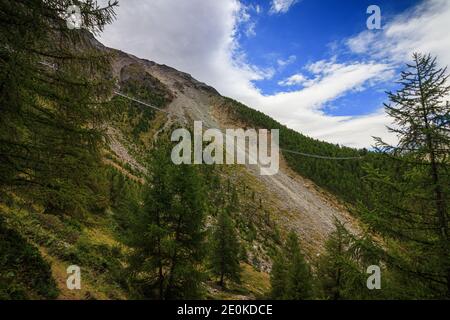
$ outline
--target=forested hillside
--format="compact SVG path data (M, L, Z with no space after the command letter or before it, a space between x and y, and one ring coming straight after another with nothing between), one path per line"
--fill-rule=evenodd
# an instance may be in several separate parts
M396 164L395 162L379 153L362 149L356 149L329 143L311 138L286 127L263 113L248 107L234 100L227 98L218 108L226 108L232 117L247 124L251 127L260 128L275 128L280 130L280 148L290 167L300 174L310 179L320 186L335 194L342 199L353 204L365 197L363 192L364 186L363 178L365 175L364 166L368 164L387 170ZM344 159L348 157L356 159ZM294 153L289 151L299 152Z
M391 103L385 105L387 113L392 116L399 127L388 129L399 135L400 141L397 146L392 146L375 137L374 142L375 151L357 150L311 139L284 126L267 116L231 99L226 99L218 108L225 108L232 118L251 127L280 129L280 147L284 157L292 169L346 201L354 215L364 221L371 234L383 235L385 250L371 240L372 236L367 234L355 242L356 248L346 241L352 242L345 227L337 221L338 247L350 250L341 254L333 247L328 247L329 259L341 259L355 249L372 256L369 260L387 263L388 280L387 287L394 292L388 292L387 296L399 295L403 298L432 297L447 297L450 292L449 189L450 184L448 151L450 147L449 124L450 108L445 99L450 87L447 83L446 69L439 69L435 58L429 55L413 54L414 65L408 64L401 80L403 88L395 93L389 92L387 96ZM347 289L345 284L337 285L342 280L334 278L335 283L329 294L337 298ZM346 267L337 263L334 272L345 272ZM335 245L335 235L331 235L328 246ZM368 257L360 257L350 263L359 263ZM353 293L349 296L358 297L364 292ZM417 262L428 256L427 262ZM403 296L400 288L408 292ZM356 289L353 283L351 290Z
M446 70L439 69L432 56L416 54L402 77L403 91L387 94L386 112L396 121L400 142L394 147L377 140L375 150L357 150L309 138L234 100L220 96L216 90L177 70L103 46L93 36L114 20L115 1L102 8L93 1L83 2L83 29L70 29L60 14L72 1L0 1L0 117L0 299L381 299L423 299L448 298L450 293L449 206L449 105L444 99L449 92ZM182 126L191 129L193 120L200 119L210 125L221 125L216 112L231 124L257 128L280 129L280 146L287 165L272 179L263 179L245 165L175 165L171 160L171 131ZM370 290L366 284L368 266L380 267L382 290ZM80 266L81 288L73 290L67 286L68 266Z

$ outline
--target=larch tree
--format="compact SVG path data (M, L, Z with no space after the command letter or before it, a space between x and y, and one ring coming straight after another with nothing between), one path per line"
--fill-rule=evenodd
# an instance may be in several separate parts
M273 260L272 267L270 275L270 282L271 286L270 297L272 299L279 300L283 299L285 293L287 281L287 276L286 263L285 258L281 252L277 252Z
M382 293L386 293L387 289L383 284L383 291L374 289L370 290L367 286L367 280L370 275L366 273L369 266L379 266L381 271L381 258L383 255L378 245L372 240L371 236L366 234L358 237L349 232L342 222L336 219L334 224L336 229L329 236L325 245L325 252L319 256L317 264L317 281L321 297L330 300L361 299L378 299L383 297ZM384 270L382 279L386 279L386 274Z
M200 268L205 254L204 245L205 228L204 224L205 212L205 200L202 180L197 167L190 165L176 165L172 163L170 156L171 144L160 137L158 141L158 147L152 150L149 160L148 169L149 174L147 181L143 209L137 212L130 227L130 232L127 242L131 249L128 269L130 273L132 285L139 297L161 299L193 299L201 297L201 289L202 275Z
M4 198L12 192L21 193L44 205L47 212L64 211L78 211L95 202L91 188L95 181L93 168L99 163L99 144L102 138L100 126L105 116L105 106L112 93L112 84L107 78L110 69L108 56L92 45L93 38L89 32L101 32L106 24L112 22L117 1L113 1L102 7L95 1L77 1L65 0L47 1L41 0L19 1L6 0L0 2L0 179L0 193ZM67 10L72 4L79 5L82 29L69 29L65 19Z
M224 287L225 283L225 278L236 282L240 282L240 274L241 270L240 266L239 257L241 252L239 243L234 224L226 209L222 209L219 214L212 234L210 260L211 270L214 275L219 277L219 285Z
M436 59L431 56L413 53L413 64L408 64L406 70L402 72L398 92L387 92L391 103L385 105L387 114L393 119L394 125L388 129L398 137L398 143L394 146L383 142L380 138L376 138L378 150L396 162L394 172L385 172L368 166L368 181L372 185L370 206L363 209L363 216L375 230L384 236L391 249L386 262L403 274L415 285L410 297L450 298L450 246L449 229L450 177L449 173L450 137L450 106L448 100L450 89L446 68L439 68Z
M310 268L301 251L297 235L295 233L291 232L288 236L285 253L288 261L287 271L285 299L294 300L303 300L312 298L312 276Z
M305 260L301 251L297 235L293 232L290 232L283 248L280 253L279 252L274 260L271 275L271 295L273 299L300 300L309 299L313 297L312 276L310 268Z
M348 262L347 252L349 244L348 232L342 224L335 220L335 230L329 236L325 245L325 251L319 258L317 274L320 288L325 299L338 300L344 298L343 294L345 283L346 271L349 264Z

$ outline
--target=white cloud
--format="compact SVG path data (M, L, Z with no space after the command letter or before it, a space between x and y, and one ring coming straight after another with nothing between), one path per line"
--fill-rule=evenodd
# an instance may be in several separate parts
M343 66L343 64L336 63L337 58L338 57L334 56L330 59L326 60L319 60L315 62L309 64L304 68L310 72L317 75L324 74L330 74L334 72Z
M283 60L284 59L277 59L277 63L279 67L284 67L291 64L295 62L297 57L294 55L290 55L287 59Z
M243 29L244 33L247 37L251 37L256 36L256 27L257 23L256 19L252 18L252 14L257 15L261 12L261 7L258 5L245 5L241 4L239 5L240 9L239 12L238 23L241 24L241 28Z
M352 38L348 39L347 45L354 53L365 54L373 58L389 60L394 63L403 63L409 61L413 52L431 53L438 56L439 61L443 64L450 65L450 34L449 30L450 12L450 1L446 0L428 0L415 7L404 14L398 16L384 26L383 30L379 32L365 31Z
M393 74L392 65L393 58L404 61L399 57L403 50L429 48L445 61L450 61L450 34L447 30L447 25L450 20L450 1L432 0L426 2L431 5L397 18L374 36L376 40L366 44L373 34L365 32L347 42L350 47L361 54L365 60L341 63L337 57L311 63L305 69L314 75L311 83L298 90L264 96L252 81L273 77L274 69L262 69L249 64L245 54L239 47L238 31L242 24L242 6L238 0L224 0L220 1L200 0L181 1L177 0L129 0L118 9L118 20L107 28L102 40L105 44L157 62L166 64L191 74L196 78L213 86L223 94L264 112L292 128L313 137L354 147L369 147L373 142L371 136L380 136L392 143L393 137L388 134L384 126L390 122L381 110L365 116L329 116L321 110L322 106L353 90L357 90L390 79ZM287 8L279 5L279 12ZM291 6L295 1L288 1Z
M392 71L388 64L368 63L356 63L352 64L335 64L330 66L333 72L323 72L315 79L313 84L298 91L281 93L259 98L259 105L264 106L263 110L270 115L294 129L308 134L314 137L333 142L357 147L370 146L372 135L380 135L392 142L392 137L388 137L380 121L387 119L379 112L362 117L334 117L324 114L321 110L321 106L362 85L367 84L369 80L383 80L392 76ZM373 119L373 127L370 126L370 119Z
M307 78L302 74L295 74L285 79L278 82L279 85L284 86L302 85L306 82L310 80Z
M236 0L211 1L207 0L192 0L188 1L168 0L154 0L150 2L143 0L129 0L117 9L117 21L107 27L100 40L108 45L157 62L169 65L183 71L188 72L198 79L209 83L227 95L240 91L247 95L256 90L250 81L263 79L272 75L271 70L263 70L245 63L246 59L236 40L239 24L243 20L242 13L243 6Z
M256 35L256 30L255 32L256 24L255 22L249 22L245 30L245 33L247 37L252 37Z
M295 4L300 0L272 0L271 9L270 8L270 13L285 13Z

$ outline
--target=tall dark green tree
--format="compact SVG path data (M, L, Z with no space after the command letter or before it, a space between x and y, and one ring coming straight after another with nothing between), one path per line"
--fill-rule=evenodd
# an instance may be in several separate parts
M392 247L388 261L391 266L403 273L420 288L420 292L411 292L411 297L450 298L450 246L449 229L450 177L449 173L450 127L450 107L447 99L450 92L446 70L437 66L436 57L414 53L412 64L408 64L399 81L400 88L396 93L388 92L391 103L385 105L387 114L394 120L394 126L388 129L398 136L398 145L392 146L377 138L377 148L389 157L396 160L395 171L388 173L369 166L369 182L372 186L371 199L372 206L363 209L363 215L376 230L389 239Z
M317 275L320 286L326 299L338 300L344 298L343 292L345 290L348 267L352 265L347 256L347 252L349 245L349 233L342 224L336 221L335 224L336 230L330 234L325 246L325 253L320 258L318 265Z
M86 207L92 194L88 181L93 182L92 176L99 156L98 147L101 140L100 125L104 116L104 103L111 97L112 87L106 76L110 67L108 57L92 46L93 38L88 31L97 32L113 20L116 0L102 8L96 1L78 1L64 0L48 1L40 0L20 1L6 0L0 2L0 94L0 194L4 197L11 191L32 195L34 201L41 200L49 212L64 209L78 211ZM69 29L64 18L67 8L74 4L81 8L82 29Z
M132 283L139 296L146 298L169 299L192 299L201 297L201 287L202 275L200 268L204 255L204 234L205 201L203 186L197 167L188 165L176 165L172 163L170 156L171 144L160 138L157 143L158 147L152 151L148 167L149 176L147 180L143 211L137 213L130 229L128 244L132 250L129 260L129 270L132 276Z
M305 260L300 247L297 235L295 233L291 232L288 236L286 244L286 256L288 260L287 271L287 282L286 286L285 299L294 300L302 300L312 298L312 275L309 266Z
M279 253L274 262L271 274L272 298L277 299L298 300L311 299L313 294L312 289L312 275L309 266L305 260L301 251L297 235L293 232L290 232L284 247L281 253Z
M270 275L270 279L271 287L270 297L273 299L279 300L283 299L286 290L287 280L287 272L286 268L287 264L284 256L281 252L277 252L274 258Z
M224 208L219 214L217 221L212 234L211 247L211 270L213 274L219 277L219 282L220 286L224 287L224 282L225 278L236 282L240 282L240 274L241 270L239 261L240 247L234 224L227 211Z
M369 276L366 272L368 267L372 265L382 266L380 262L382 255L381 251L369 236L356 237L350 233L340 221L335 220L335 230L330 234L325 246L325 252L319 258L317 265L317 281L321 297L330 300L359 299L377 299L382 297L380 290L374 289L370 291L367 287L367 280ZM382 280L386 278L386 272L383 270ZM382 294L386 292L388 288L383 286Z

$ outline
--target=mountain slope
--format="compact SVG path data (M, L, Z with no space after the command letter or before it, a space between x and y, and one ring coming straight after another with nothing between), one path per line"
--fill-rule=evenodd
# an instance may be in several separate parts
M359 153L355 150L339 148L289 131L274 120L221 95L213 88L196 80L186 73L103 46L90 35L86 34L86 46L93 47L111 55L111 69L108 77L116 80L116 91L144 102L144 104L116 95L112 97L107 119L101 124L106 138L102 146L101 161L96 168L91 170L92 179L85 184L95 205L78 215L57 206L48 214L45 204L36 201L27 194L12 194L10 202L0 202L0 210L7 229L23 238L23 251L33 253L47 278L45 285L55 289L50 296L62 299L125 299L135 297L124 271L130 249L124 241L133 213L141 209L143 188L147 172L146 159L158 136L178 126L191 128L194 120L202 120L205 127L220 128L280 128L280 143L283 148L292 137L306 143L316 151L345 152L352 155ZM333 189L309 168L324 166L300 158L301 171L291 156L282 154L279 173L272 176L261 176L256 166L224 165L214 168L221 182L208 192L209 208L206 227L213 225L220 203L217 198L226 198L236 206L233 218L242 247L242 284L230 284L228 289L219 288L212 277L205 281L206 298L220 298L251 299L264 297L270 288L268 273L271 269L274 252L280 248L287 233L292 230L298 234L308 260L312 262L323 249L324 241L332 230L335 218L345 223L350 230L358 232L358 224L336 197L318 185ZM66 287L67 267L74 264L82 267L82 289L78 291ZM46 297L38 292L29 292L28 297ZM347 174L352 171L345 167L342 173ZM212 166L202 166L204 171ZM294 149L300 146L286 145ZM25 281L21 287L28 288ZM6 270L15 266L9 264ZM24 271L22 278L28 278ZM8 292L7 297L14 296Z
M279 173L272 176L261 176L256 168L248 166L242 171L242 175L251 180L249 187L260 193L261 197L265 201L264 205L270 207L271 212L284 232L292 229L297 232L309 256L317 254L323 247L324 242L328 235L333 229L333 222L335 218L343 222L353 231L358 231L357 223L335 197L317 186L291 169L284 159L280 159L282 164ZM124 69L131 65L138 65L143 71L156 78L167 87L174 99L165 108L169 113L167 123L179 122L191 127L194 120L202 120L205 127L209 127L221 129L243 127L252 127L251 118L245 123L234 118L224 105L227 101L214 89L194 79L189 75L169 67L135 57L122 52L114 50L113 69L116 77L120 78Z

